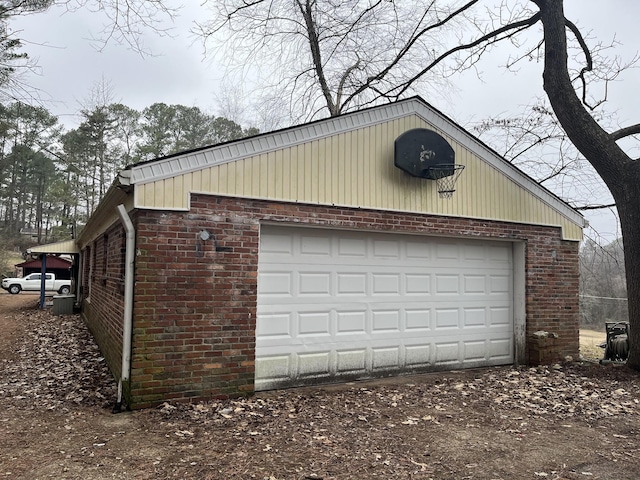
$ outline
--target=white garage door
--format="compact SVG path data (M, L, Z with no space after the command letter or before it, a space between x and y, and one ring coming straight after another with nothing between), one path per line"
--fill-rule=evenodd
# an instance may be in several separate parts
M265 226L261 228L258 280L258 311L256 339L256 391L344 378L362 378L402 371L416 371L440 368L464 368L514 363L514 352L512 247L510 243L381 233L343 231L295 227Z

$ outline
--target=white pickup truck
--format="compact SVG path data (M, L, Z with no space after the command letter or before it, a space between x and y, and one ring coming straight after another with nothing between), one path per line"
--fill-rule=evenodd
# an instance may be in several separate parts
M6 278L2 279L1 287L5 290L12 294L19 294L22 290L29 291L41 291L41 273L33 273L21 278ZM56 291L60 294L66 295L71 291L71 280L56 280L54 273L46 273L45 282L45 291Z

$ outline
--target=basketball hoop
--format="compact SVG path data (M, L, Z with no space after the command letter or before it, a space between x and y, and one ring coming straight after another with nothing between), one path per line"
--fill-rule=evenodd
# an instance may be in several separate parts
M428 167L429 178L435 179L438 193L440 198L451 198L456 189L454 187L457 180L465 167L463 164L436 164Z

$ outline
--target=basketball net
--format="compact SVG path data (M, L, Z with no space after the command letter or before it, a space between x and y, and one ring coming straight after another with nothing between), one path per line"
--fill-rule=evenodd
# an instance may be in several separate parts
M465 167L464 165L458 164L443 164L429 167L430 174L436 181L436 185L439 197L442 198L451 198L455 190L455 184Z

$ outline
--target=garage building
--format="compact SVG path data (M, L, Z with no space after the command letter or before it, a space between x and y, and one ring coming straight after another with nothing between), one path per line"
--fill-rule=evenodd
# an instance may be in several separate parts
M82 253L78 297L85 319L120 384L125 402L135 409L166 401L230 396L283 387L416 372L557 360L578 353L578 253L584 220L580 214L418 97L135 165L123 170L77 240ZM464 167L452 188L431 177L419 162L432 157L451 175L454 164ZM544 330L558 336L541 351L533 333ZM407 138L420 158L402 167ZM443 143L445 151L430 147L431 141Z

